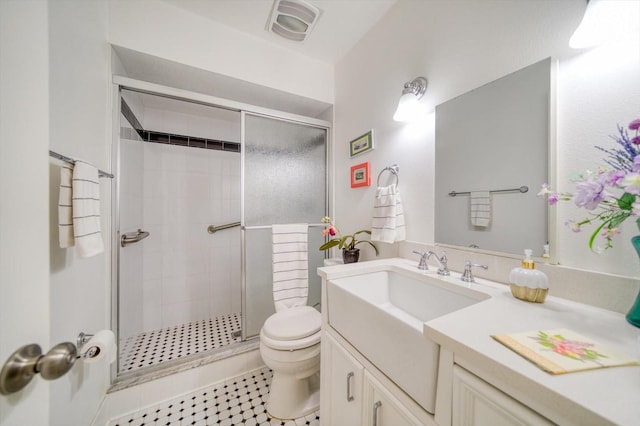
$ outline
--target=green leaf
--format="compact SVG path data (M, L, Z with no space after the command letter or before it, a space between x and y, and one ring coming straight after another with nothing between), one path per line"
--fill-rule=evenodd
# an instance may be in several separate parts
M606 224L607 225L610 223L607 221L600 224L593 233L590 238L589 241L588 245L591 250L593 250L593 244L598 234Z
M355 245L357 245L361 243L366 243L370 245L374 250L377 256L379 253L377 246L372 242L367 240L360 240L362 241L358 241Z
M331 240L320 246L319 250L321 250L321 251L329 249L335 246L340 244L340 240L334 239Z
M624 193L620 198L618 201L618 205L621 209L626 210L632 210L632 206L636 199L636 196L632 194L628 193Z

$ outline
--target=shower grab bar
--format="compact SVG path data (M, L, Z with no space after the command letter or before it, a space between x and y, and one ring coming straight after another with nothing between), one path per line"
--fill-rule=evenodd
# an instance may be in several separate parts
M213 234L218 231L231 228L238 226L240 226L241 222L232 222L234 223L230 223L223 225L219 226L209 225L207 229L208 233Z
M121 247L125 247L131 244L136 243L148 237L150 234L149 232L139 229L134 233L126 233L121 236Z
M261 226L242 226L242 230L248 230L267 229L271 229L273 225L263 225ZM326 227L328 223L318 223L316 224L308 224L309 227Z

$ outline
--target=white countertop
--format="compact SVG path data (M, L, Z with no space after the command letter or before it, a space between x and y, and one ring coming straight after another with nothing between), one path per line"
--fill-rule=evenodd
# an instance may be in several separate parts
M454 354L455 362L555 422L561 424L592 425L640 425L640 366L613 367L556 375L549 374L493 339L490 335L567 328L602 344L640 359L640 329L629 324L621 314L549 296L543 304L529 303L513 298L508 286L477 279L477 283L466 284L459 280L459 273L452 272L452 277L440 277L452 285L468 287L491 295L490 299L424 323L423 333ZM384 264L415 271L415 261L395 258L319 269L319 274L328 279L381 268Z

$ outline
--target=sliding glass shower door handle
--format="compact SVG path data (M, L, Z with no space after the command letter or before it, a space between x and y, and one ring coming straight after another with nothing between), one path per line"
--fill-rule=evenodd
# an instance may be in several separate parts
M126 233L121 236L121 247L125 247L130 244L136 243L148 237L150 233L139 228L136 232Z

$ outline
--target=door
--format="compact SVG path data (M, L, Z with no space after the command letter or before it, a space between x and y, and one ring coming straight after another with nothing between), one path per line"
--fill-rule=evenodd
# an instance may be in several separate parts
M329 360L328 365L328 371L323 374L323 380L328 379L324 385L329 387L329 392L325 393L329 396L329 405L330 425L357 425L362 424L363 386L364 367L343 348L329 335L325 333L322 338L327 340L328 354ZM323 413L327 413L326 409Z
M265 116L243 113L243 139L242 176L243 194L242 199L244 304L243 308L245 337L257 336L265 320L275 311L272 297L271 236L271 225L297 223L319 224L326 211L327 195L327 128ZM313 306L320 303L320 279L316 272L317 267L323 266L324 254L318 249L324 241L320 226L310 226L308 236L309 258L309 296L308 305Z
M46 1L14 2L0 1L0 150L0 258L0 364L24 344L38 343L44 352L49 350L50 319L49 314L49 171L48 148L49 143L48 30L48 10ZM49 383L35 376L24 389L8 396L0 396L0 424L4 426L33 425L43 426L49 424Z

